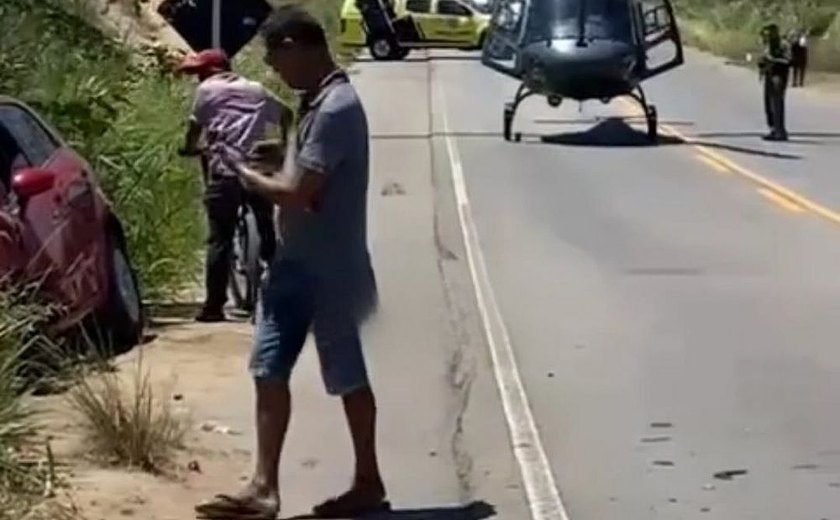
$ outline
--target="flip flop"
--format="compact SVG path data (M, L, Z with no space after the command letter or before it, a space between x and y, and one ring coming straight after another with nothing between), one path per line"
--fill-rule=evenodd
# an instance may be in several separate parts
M328 500L318 505L313 508L313 515L318 518L325 519L344 519L361 517L377 513L391 512L391 506L390 502L384 499L375 504L345 504L349 501L343 497L337 497Z
M278 515L278 507L265 504L254 498L238 498L224 494L220 494L215 496L213 500L209 502L195 506L195 510L199 518L205 520L275 520Z

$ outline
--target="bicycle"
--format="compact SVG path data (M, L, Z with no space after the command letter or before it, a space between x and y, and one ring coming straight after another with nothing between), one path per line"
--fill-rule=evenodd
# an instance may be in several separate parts
M261 281L263 276L264 267L260 255L260 237L256 217L248 204L242 201L237 211L237 218L233 241L233 247L230 263L228 290L236 309L248 313L253 324L255 322L257 306L259 302ZM199 158L204 184L208 183L209 175L208 160L206 147L195 150L179 150L179 155L186 157L195 157Z

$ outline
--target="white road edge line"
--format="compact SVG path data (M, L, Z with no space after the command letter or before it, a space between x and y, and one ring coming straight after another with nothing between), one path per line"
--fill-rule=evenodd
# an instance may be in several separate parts
M512 447L519 466L533 520L569 520L543 447L521 378L509 336L491 286L473 218L460 157L450 131L445 94L439 86L438 98L445 141L450 161L450 169L467 259L478 305L509 430Z

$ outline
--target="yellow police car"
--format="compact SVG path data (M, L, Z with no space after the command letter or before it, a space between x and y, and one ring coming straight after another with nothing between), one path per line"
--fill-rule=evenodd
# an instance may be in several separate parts
M397 39L370 37L367 33L363 17L357 6L356 0L345 0L341 11L339 43L349 48L368 47L374 59L381 60L403 59L411 49L432 48L476 50L482 48L490 17L487 11L480 8L470 0L386 0L391 24Z

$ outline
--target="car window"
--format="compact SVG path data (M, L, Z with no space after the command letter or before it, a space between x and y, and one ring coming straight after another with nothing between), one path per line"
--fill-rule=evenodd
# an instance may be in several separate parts
M469 9L462 4L454 0L440 0L437 6L437 12L442 15L461 16L469 16L473 13Z
M407 0L406 5L406 10L413 13L423 14L427 14L431 12L431 0Z
M4 126L0 123L0 187L4 188L8 194L12 177L17 169L32 166L22 154L15 140Z
M14 139L18 146L19 152L23 154L30 165L41 166L49 160L57 149L58 145L36 120L23 110L13 105L0 105L0 123Z

